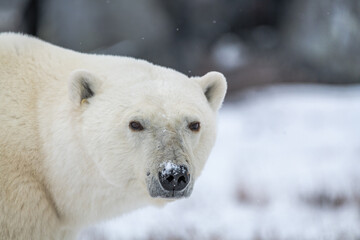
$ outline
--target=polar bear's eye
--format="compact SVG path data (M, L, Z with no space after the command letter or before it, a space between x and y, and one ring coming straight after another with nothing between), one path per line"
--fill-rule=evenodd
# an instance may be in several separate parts
M200 130L200 122L191 122L188 126L188 128L192 131L196 132Z
M130 129L134 130L135 131L140 131L144 129L142 125L137 121L131 121L129 124Z

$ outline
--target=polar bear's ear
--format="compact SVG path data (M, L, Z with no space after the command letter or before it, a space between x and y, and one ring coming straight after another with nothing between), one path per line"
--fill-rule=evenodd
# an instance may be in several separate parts
M226 93L227 87L226 79L225 79L224 75L218 72L210 72L205 75L197 79L212 109L215 111L219 110L224 99Z
M85 70L77 70L73 72L72 72L70 77L69 84L69 96L71 101L78 106L79 106L84 103L88 103L87 99L88 99L94 96L98 91L101 85L99 79L91 73Z

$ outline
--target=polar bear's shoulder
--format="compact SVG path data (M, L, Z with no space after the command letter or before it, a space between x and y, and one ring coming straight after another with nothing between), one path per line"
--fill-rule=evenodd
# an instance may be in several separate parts
M54 45L32 36L20 33L5 32L0 34L0 55L9 57L10 56L22 56L22 57L34 55L43 53L56 52L60 51L65 52L73 52L71 51Z
M9 42L20 41L40 41L34 37L31 36L26 34L21 33L7 32L3 32L1 33L0 34L0 40L1 42L5 41Z
M14 51L17 53L22 50L31 49L33 49L42 45L51 45L44 42L43 41L31 36L19 33L16 33L6 32L4 33L0 33L0 52L4 53L5 52L10 53L8 52Z

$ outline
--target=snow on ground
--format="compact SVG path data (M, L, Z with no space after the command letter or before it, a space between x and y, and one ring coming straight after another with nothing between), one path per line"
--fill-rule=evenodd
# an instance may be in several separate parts
M250 91L238 97L237 101L225 104L219 116L219 131L217 143L201 176L196 183L192 196L188 199L176 201L161 209L152 207L145 208L92 228L84 232L81 239L273 239L360 239L360 86L341 87L310 85L283 85Z

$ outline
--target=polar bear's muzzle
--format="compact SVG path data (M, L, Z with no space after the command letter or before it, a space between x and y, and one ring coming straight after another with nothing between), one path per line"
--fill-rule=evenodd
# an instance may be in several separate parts
M160 171L158 172L158 176L153 176L149 186L149 192L152 197L170 198L181 198L190 196L192 189L191 177L190 173L185 165L179 165L169 162L160 165L161 167Z
M159 173L159 179L161 186L165 189L163 190L172 191L180 191L184 190L187 186L190 180L190 175L185 165L178 165L170 163L167 163L163 169Z

